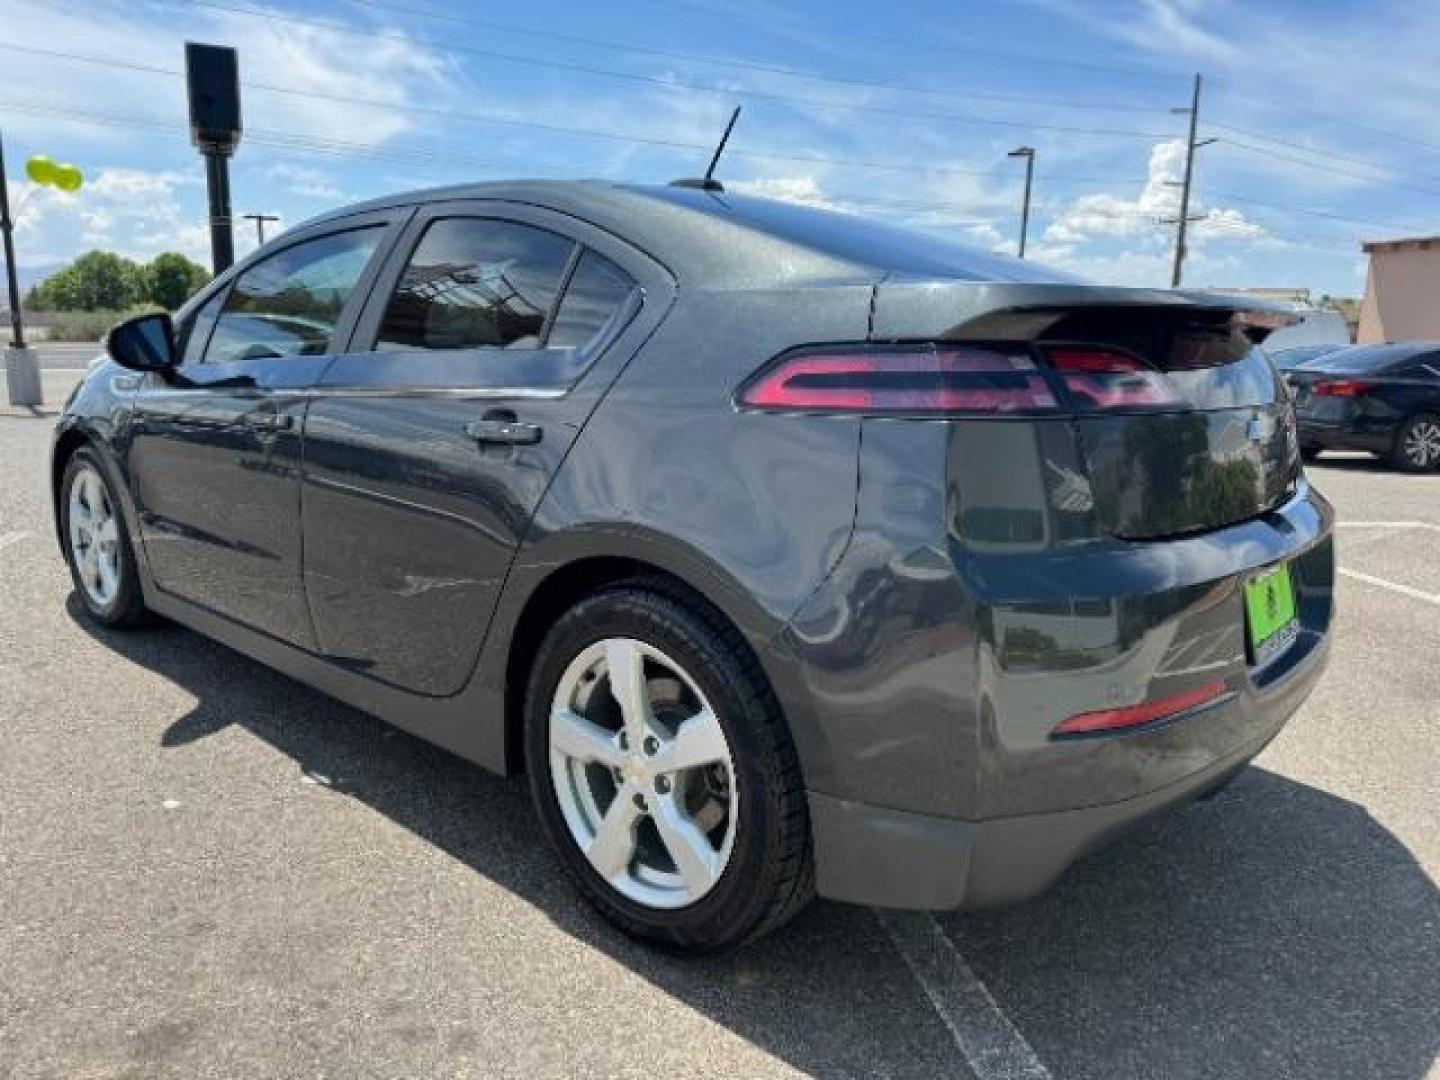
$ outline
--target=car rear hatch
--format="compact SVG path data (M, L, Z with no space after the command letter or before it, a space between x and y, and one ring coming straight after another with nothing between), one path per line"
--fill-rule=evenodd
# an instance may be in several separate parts
M982 285L882 285L877 291L871 341L925 341L1024 350L1049 381L1057 401L1049 414L1068 427L1087 476L1097 527L1106 535L1137 540L1175 536L1223 527L1267 512L1293 492L1300 468L1289 394L1257 343L1287 316L1270 310L1244 308L1234 299L1144 290L1032 284ZM1056 422L1030 411L1026 418L1049 426Z

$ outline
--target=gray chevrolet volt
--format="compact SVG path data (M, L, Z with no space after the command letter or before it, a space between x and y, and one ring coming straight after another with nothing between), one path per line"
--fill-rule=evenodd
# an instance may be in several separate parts
M1314 686L1326 662L1333 601L1332 509L1303 475L1288 392L1258 348L1269 318L1221 297L1088 285L1045 269L862 219L696 187L531 182L466 186L386 198L327 215L284 234L211 283L178 312L126 322L62 410L51 468L59 540L87 616L111 628L169 618L502 775L526 774L544 831L579 890L624 931L689 951L729 949L783 923L815 896L900 908L948 909L1022 901L1048 886L1076 858L1153 813L1219 790L1275 736Z

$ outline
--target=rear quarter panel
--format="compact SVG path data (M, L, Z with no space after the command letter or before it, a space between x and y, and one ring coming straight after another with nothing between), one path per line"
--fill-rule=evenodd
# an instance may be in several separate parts
M735 390L748 375L782 350L805 342L865 339L871 290L859 283L780 290L683 291L668 319L640 351L593 414L547 493L515 562L481 663L486 681L502 682L508 642L527 600L549 575L580 558L619 557L640 560L681 577L715 604L735 623L757 651L784 701L789 674L779 670L767 644L836 563L850 538L854 518L860 422L855 418L794 417L742 412L732 403Z

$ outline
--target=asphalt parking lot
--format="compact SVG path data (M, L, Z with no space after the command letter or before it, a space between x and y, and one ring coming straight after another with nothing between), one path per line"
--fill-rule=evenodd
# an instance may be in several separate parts
M1362 457L1323 458L1310 475L1339 508L1342 576L1334 658L1324 683L1275 744L1224 794L1144 827L1075 867L1050 894L1017 909L969 914L882 916L865 909L819 903L793 925L729 959L697 961L662 955L621 938L579 902L544 848L522 783L502 781L177 627L111 635L83 622L54 540L44 473L54 404L38 412L0 409L0 1077L603 1075L607 1076L938 1075L1094 1077L1420 1077L1440 1075L1440 663L1440 477L1399 476ZM47 393L55 403L79 372L47 371Z

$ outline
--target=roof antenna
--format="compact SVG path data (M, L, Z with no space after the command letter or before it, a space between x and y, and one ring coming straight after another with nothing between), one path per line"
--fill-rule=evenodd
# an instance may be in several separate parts
M734 109L711 159L703 178L684 178L672 182L672 186L694 188L709 191L723 192L725 189L721 183L713 178L716 168L741 111L741 107L737 105Z

